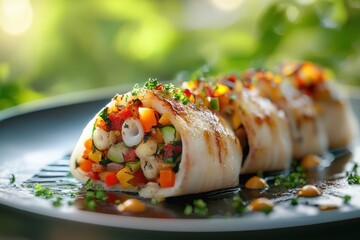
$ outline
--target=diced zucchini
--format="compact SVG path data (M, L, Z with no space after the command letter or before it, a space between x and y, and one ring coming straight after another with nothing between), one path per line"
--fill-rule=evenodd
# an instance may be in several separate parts
M220 109L219 100L218 98L210 98L210 107L212 111L218 111Z
M135 161L133 162L127 162L126 165L127 166L130 168L131 172L136 172L140 167L140 161Z
M166 126L161 128L161 133L165 143L168 143L174 141L176 137L176 131L174 127L172 126Z
M119 143L111 146L108 151L107 156L108 159L114 162L121 163L125 162L124 161L124 155L128 150L128 148L123 144L125 143L121 142Z

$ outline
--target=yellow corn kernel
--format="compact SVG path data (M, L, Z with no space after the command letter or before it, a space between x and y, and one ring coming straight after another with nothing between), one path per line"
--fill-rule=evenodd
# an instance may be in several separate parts
M96 150L89 153L89 159L90 159L95 162L98 163L99 163L102 157L102 153L100 151Z
M120 183L124 188L128 188L133 187L132 185L128 183L128 181L135 177L129 173L131 173L131 172L130 168L127 166L117 172L116 176Z
M170 120L169 115L168 113L164 113L160 118L158 121L160 124L166 126L164 125L169 125L171 123Z

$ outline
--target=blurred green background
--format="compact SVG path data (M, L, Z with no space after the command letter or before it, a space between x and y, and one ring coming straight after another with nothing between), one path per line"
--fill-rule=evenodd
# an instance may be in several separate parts
M176 78L182 74L195 71L205 64L209 65L214 72L240 71L250 67L259 67L272 68L281 61L291 59L310 60L332 69L341 83L355 85L360 84L360 0L291 0L287 1L273 0L195 0L174 1L148 0L100 0L77 1L67 0L0 0L0 109L41 98L83 90L145 81L151 77L160 80L168 80Z

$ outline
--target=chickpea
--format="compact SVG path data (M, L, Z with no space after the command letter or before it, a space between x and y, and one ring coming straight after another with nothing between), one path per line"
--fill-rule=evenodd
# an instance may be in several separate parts
M268 187L268 185L264 179L257 176L254 176L252 177L246 181L245 186L248 189L263 189L267 187Z
M306 169L318 167L320 165L321 159L319 156L313 154L309 154L302 159L300 163L302 167L304 167Z
M306 185L302 187L298 193L298 196L301 197L316 197L321 195L322 193L316 186L312 185Z
M144 212L146 209L146 205L141 201L137 199L131 198L129 199L128 199L124 202L118 206L118 210L121 212L125 211L133 213L137 213Z
M249 210L254 211L265 211L272 210L274 206L274 205L271 200L270 200L266 198L257 198L250 202L249 206Z

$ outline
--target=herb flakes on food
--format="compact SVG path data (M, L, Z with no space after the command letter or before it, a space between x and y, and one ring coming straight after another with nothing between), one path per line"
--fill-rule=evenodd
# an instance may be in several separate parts
M39 184L37 184L34 186L35 192L35 196L40 197L42 197L46 199L50 199L54 197L54 193L53 192L49 187L45 187L45 188Z
M16 180L15 175L13 174L11 174L11 176L9 180L10 180L10 184L14 184Z
M232 208L237 212L235 213L241 214L245 212L246 211L247 205L243 199L239 196L235 196L234 198L233 196Z
M358 164L356 163L354 163L354 165L351 171L350 172L346 172L347 178L347 180L348 184L352 185L356 184L360 184L360 176L357 170L358 170Z
M281 174L274 177L275 179L274 185L277 187L294 188L302 186L306 184L306 175L303 168L300 166L296 166L294 171L290 172L290 173L285 175Z
M343 198L345 204L346 204L351 200L351 196L349 195L345 195Z

